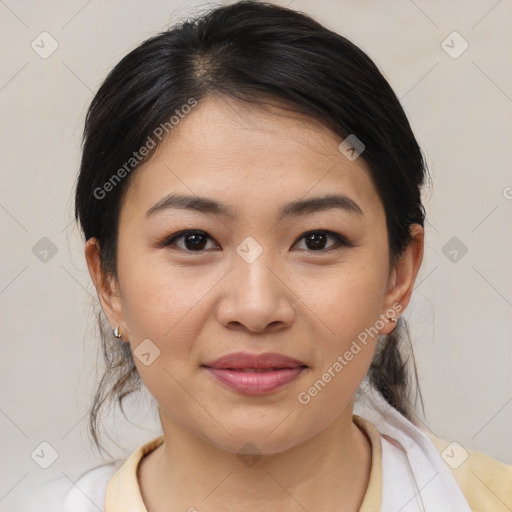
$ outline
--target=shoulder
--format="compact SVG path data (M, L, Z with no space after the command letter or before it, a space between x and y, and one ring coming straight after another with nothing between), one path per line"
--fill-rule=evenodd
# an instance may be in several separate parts
M436 437L429 432L425 432L451 471L473 512L486 512L490 511L497 512L510 512L512 508L512 466L506 464L477 451L466 449L456 442L450 442Z
M110 480L122 464L121 460L93 468L85 472L66 474L55 478L44 483L27 504L31 512L43 512L54 510L61 512L103 512L107 487Z

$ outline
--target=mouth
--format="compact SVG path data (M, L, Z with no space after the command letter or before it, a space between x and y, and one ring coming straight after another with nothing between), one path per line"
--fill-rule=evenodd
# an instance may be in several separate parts
M281 370L292 369L293 368L281 367L276 367L274 368L267 368L263 369L259 368L217 368L219 369L249 373L263 373L277 371Z
M277 353L252 354L251 353L233 353L201 366L205 369L222 384L243 394L258 395L270 393L279 389L298 378L308 366L302 362Z

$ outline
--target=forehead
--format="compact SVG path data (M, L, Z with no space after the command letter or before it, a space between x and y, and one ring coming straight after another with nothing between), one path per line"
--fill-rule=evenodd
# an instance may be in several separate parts
M207 196L233 205L236 214L272 204L277 205L299 198L338 192L349 196L366 210L373 208L383 213L377 192L374 187L367 165L361 157L351 162L337 149L342 139L319 122L299 114L274 107L263 109L259 106L223 97L210 97L199 103L188 115L184 116L159 146L151 159L134 172L124 203L132 209L149 209L165 195L173 191L194 195Z

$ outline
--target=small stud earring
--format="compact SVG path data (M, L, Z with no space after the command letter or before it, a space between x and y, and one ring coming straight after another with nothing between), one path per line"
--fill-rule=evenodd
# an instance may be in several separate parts
M387 319L390 321L396 323L398 323L398 319L393 317Z
M114 336L119 339L120 337L121 339L121 335L120 331L119 326L116 326L113 332L114 332Z

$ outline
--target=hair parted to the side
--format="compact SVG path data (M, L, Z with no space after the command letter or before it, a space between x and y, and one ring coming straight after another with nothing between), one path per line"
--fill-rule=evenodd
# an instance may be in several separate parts
M188 19L145 41L123 58L108 75L92 101L86 117L82 149L82 158L75 199L75 215L87 240L94 237L98 240L102 267L105 273L117 277L116 256L118 222L121 200L137 167L152 156L154 147L132 172L109 189L108 198L103 199L96 193L132 156L134 151L143 146L154 131L192 98L198 102L212 94L223 95L260 106L272 105L304 114L331 129L341 140L353 133L366 145L361 157L368 164L372 178L384 206L388 231L390 268L396 263L412 240L409 229L412 223L424 224L425 211L421 201L421 188L428 173L423 156L397 97L372 60L354 44L302 13L266 2L244 0L230 5L214 8L193 19ZM411 359L412 350L404 318L400 319L393 332L380 341L368 375L371 384L395 408L411 420L414 415L419 389L414 359L408 360L403 349L408 345ZM97 447L102 450L99 430L103 408L116 401L121 407L124 398L142 386L128 343L117 339L101 326L103 353L107 368L98 388L90 414L90 432Z

